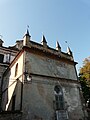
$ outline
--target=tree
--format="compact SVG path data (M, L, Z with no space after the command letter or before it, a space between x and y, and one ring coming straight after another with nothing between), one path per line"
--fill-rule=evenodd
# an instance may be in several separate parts
M81 86L83 94L85 101L86 104L88 100L88 106L90 109L90 57L87 58L85 58L85 60L83 62L83 66L80 68L79 79Z
M80 69L80 75L83 75L80 77L85 78L86 78L87 81L90 86L90 57L87 58L85 58L84 62L83 60L83 65Z

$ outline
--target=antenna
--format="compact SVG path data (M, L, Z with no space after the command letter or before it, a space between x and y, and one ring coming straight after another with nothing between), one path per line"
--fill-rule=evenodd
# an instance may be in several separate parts
M66 46L69 46L67 41L64 42L68 45Z
M27 25L27 29L29 29L29 25Z

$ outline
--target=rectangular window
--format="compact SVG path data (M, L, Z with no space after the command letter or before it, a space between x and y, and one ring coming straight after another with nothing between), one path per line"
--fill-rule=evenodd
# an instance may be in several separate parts
M0 54L0 63L3 63L4 55L2 54Z
M56 109L59 110L63 110L64 109L64 105L63 96L57 95L55 95L56 103Z
M6 63L10 63L10 54L6 54Z

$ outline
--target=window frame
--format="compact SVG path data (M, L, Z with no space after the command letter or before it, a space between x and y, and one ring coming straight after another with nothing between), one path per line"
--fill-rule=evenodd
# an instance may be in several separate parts
M55 98L55 109L58 110L64 110L64 100L63 93L62 89L60 85L56 85L54 88Z

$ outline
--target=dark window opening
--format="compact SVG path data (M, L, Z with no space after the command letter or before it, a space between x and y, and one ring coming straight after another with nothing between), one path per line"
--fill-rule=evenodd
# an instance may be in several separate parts
M18 70L18 63L16 64L15 73L15 78L17 76Z
M15 109L15 101L16 95L13 95L12 98L12 111L16 110Z
M0 54L0 63L3 63L4 55L2 54Z
M58 95L55 95L55 99L56 109L59 110L63 110L64 108L64 104L62 96Z

